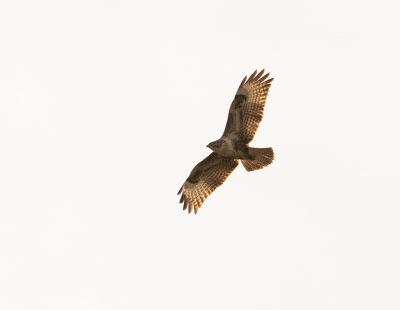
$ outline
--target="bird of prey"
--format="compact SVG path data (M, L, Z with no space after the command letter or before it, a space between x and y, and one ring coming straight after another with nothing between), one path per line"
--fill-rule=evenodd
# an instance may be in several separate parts
M187 209L190 214L194 208L195 215L208 196L218 187L222 184L238 165L240 160L247 171L249 172L263 168L271 164L274 158L274 153L272 148L253 148L248 145L253 139L263 116L264 107L270 86L273 78L266 80L270 73L264 74L264 68L258 75L256 70L247 80L247 75L242 81L237 91L229 110L228 118L225 130L221 138L207 145L213 152L207 157L195 166L179 191L178 194L182 193L180 203L184 203L183 210Z

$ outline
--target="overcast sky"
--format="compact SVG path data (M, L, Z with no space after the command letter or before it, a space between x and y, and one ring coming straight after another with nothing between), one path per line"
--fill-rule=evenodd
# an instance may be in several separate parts
M399 4L395 1L29 1L2 1L0 8L0 308L5 309L304 309L400 309L400 149L400 81ZM176 194L196 164L211 153L206 145L222 136L231 102L243 77L264 68L275 78L269 93L263 119L251 147L274 147L275 159L271 166L248 174L241 164L220 188L208 198L196 216L183 211Z

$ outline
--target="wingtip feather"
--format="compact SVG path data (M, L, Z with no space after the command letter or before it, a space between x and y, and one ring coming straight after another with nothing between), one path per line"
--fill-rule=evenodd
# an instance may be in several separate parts
M251 76L249 78L246 83L246 84L251 83L254 79L255 75L256 77L257 71L256 69Z
M262 69L258 75L254 78L254 82L255 80L257 83L258 80L263 74L265 70L266 69Z
M177 194L178 196L182 191L184 186L182 186Z
M273 78L272 78L268 80L263 83L264 84L269 84L275 79Z
M247 74L242 81L239 87L240 89L245 83L247 78Z
M259 79L260 84L261 83L265 80L267 79L270 74L271 73L268 73L266 74L262 77Z

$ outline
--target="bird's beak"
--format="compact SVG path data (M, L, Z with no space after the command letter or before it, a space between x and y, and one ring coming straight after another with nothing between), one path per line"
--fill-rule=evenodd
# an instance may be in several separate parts
M210 148L210 144L209 143L206 147Z

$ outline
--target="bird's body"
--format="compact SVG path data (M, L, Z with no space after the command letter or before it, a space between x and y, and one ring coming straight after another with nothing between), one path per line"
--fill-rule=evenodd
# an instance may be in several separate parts
M179 194L183 191L180 203L184 203L184 211L187 207L189 213L194 209L196 214L207 197L219 186L223 183L230 174L237 166L240 160L247 171L252 171L261 169L272 163L274 156L272 148L253 148L248 145L254 137L263 116L263 112L268 92L273 78L263 82L269 75L269 73L263 76L264 69L256 76L257 71L255 71L246 82L247 76L242 81L229 110L228 118L225 130L221 138L207 145L213 152L201 162L195 166L190 175L178 193Z
M247 146L235 137L229 136L224 136L218 140L211 143L206 147L208 147L215 152L220 155L228 158L239 159L250 159L249 150L248 146Z

